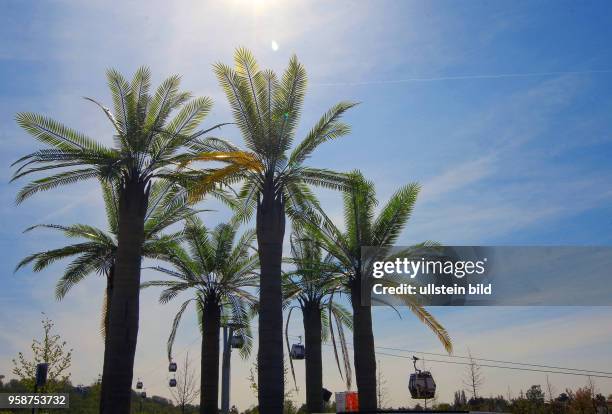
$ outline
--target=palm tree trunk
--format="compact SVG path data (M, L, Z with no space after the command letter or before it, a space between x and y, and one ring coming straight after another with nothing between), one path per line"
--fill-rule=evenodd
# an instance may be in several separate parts
M371 311L371 306L362 306L361 297L361 284L359 276L352 282L351 291L351 295L353 311L353 330L354 364L359 402L359 409L364 411L377 410L376 391L376 363Z
M107 363L109 359L108 354L109 348L108 341L109 323L110 305L112 296L113 288L113 282L115 270L115 266L113 265L106 276L107 280L106 291L104 299L104 310L102 327L103 331L104 346L103 373L107 368ZM104 384L102 384L101 389L101 393L105 392L104 391Z
M323 387L322 378L322 335L321 312L319 302L308 302L302 309L304 330L305 332L305 345L306 351L305 355L306 375L306 402L309 413L318 413L323 412L323 404L322 391Z
M220 307L218 301L212 301L204 303L203 310L201 361L201 378L200 401L200 414L218 414L219 375L220 327Z
M138 334L139 308L140 276L145 217L148 199L148 189L146 183L136 180L130 180L123 186L119 199L119 215L117 255L113 285L113 294L110 306L105 357L102 380L102 391L100 403L100 414L130 414L130 409L134 359Z
M282 333L283 327L281 277L282 247L285 229L284 203L280 198L275 196L271 181L266 187L263 193L262 199L258 202L256 226L260 264L260 308L258 328L259 337L258 356L258 392L259 412L267 414L282 414L284 398L284 369Z

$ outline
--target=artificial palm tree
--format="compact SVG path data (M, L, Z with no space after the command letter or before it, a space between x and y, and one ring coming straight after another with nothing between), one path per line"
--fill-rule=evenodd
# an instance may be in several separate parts
M67 238L78 238L86 241L56 249L35 253L24 258L17 266L16 270L32 262L34 271L41 271L57 260L74 257L56 285L56 298L62 300L69 290L89 275L96 273L106 277L106 286L103 303L101 329L105 342L103 368L108 363L108 345L109 313L113 291L117 253L118 219L118 201L116 188L107 182L102 182L102 190L104 198L108 230L106 231L87 225L80 224L68 226L49 224L36 225L25 230L28 231L39 228L61 230ZM143 257L160 259L175 245L180 241L181 233L177 232L165 235L161 234L164 229L198 212L188 207L180 189L168 181L160 180L153 183L144 225L145 233L142 251Z
M314 185L337 189L344 189L345 176L329 170L312 168L303 164L320 144L347 134L350 128L340 121L341 116L355 104L341 101L322 116L299 144L293 147L294 138L302 108L307 82L305 70L294 55L280 80L271 70L260 70L252 54L243 48L235 52L235 68L218 62L213 68L233 110L234 121L240 130L247 149L243 151L228 143L218 146L219 152L206 152L195 158L201 161L222 161L226 166L205 171L208 177L192 188L192 195L195 199L220 183L244 183L239 195L245 212L256 208L256 228L261 269L259 321L258 374L258 396L260 413L281 414L283 409L284 385L283 381L282 298L281 268L286 216L295 219L317 202L307 185Z
M201 371L200 414L218 414L219 373L219 350L220 331L222 317L240 325L247 325L249 318L249 311L256 303L256 297L248 290L258 285L259 277L256 271L258 267L258 260L252 245L255 238L255 231L247 231L235 243L238 223L220 224L210 232L197 218L191 217L184 230L184 239L187 249L176 247L163 258L173 265L174 269L158 266L152 268L173 278L169 280L145 282L142 287L159 286L165 287L160 296L160 303L167 303L183 291L190 291L194 293L193 297L182 303L174 319L168 343L168 355L171 360L172 347L181 318L187 307L193 301L196 305L201 324L202 339L201 354ZM251 345L247 342L247 346L241 349L242 354L248 354ZM248 329L242 328L237 331L238 334L248 334Z
M113 128L114 146L109 147L48 117L31 113L18 113L17 123L46 147L23 157L14 164L19 166L12 180L38 173L52 173L29 182L17 195L18 203L39 192L90 179L112 182L116 185L118 198L117 247L113 281L113 295L109 312L107 339L108 362L103 368L100 413L128 414L130 410L131 385L138 329L140 272L146 220L152 182L158 178L171 177L176 164L190 155L182 151L188 146L190 150L201 151L207 150L198 139L206 131L194 132L213 104L209 98L191 98L191 93L179 91L180 77L173 76L165 80L151 96L150 92L150 71L141 67L130 82L115 70L108 70L107 77L114 105L112 110L89 98L102 109ZM177 110L176 114L171 120L170 115Z
M351 191L344 193L344 231L340 230L332 221L320 211L320 222L310 222L309 229L317 234L327 251L334 256L337 265L344 275L344 284L351 297L353 312L354 365L359 396L359 407L363 410L376 410L376 363L371 311L371 306L362 304L362 292L367 294L370 280L367 276L370 272L371 259L362 255L362 248L367 246L377 249L377 256L383 257L393 246L411 215L420 188L418 184L414 183L401 187L391 198L376 216L375 210L377 205L375 189L373 183L367 180L357 171L351 174ZM452 352L452 342L447 332L431 314L408 295L402 295L401 298L414 314L435 333L448 352ZM385 278L380 282L393 283ZM431 244L426 242L421 247Z
M284 284L285 297L288 302L297 302L296 306L289 306L285 331L287 346L289 350L288 328L292 312L296 307L301 310L305 337L306 401L308 412L315 413L322 412L324 408L322 395L323 385L322 341L331 338L337 365L341 376L344 368L344 376L349 390L352 376L344 329L352 329L352 319L350 313L337 301L343 290L343 275L338 270L332 256L323 252L320 241L311 233L295 229L290 239L292 256L287 261L293 269L285 273ZM333 326L336 325L343 365L341 368ZM290 358L292 374L294 364Z

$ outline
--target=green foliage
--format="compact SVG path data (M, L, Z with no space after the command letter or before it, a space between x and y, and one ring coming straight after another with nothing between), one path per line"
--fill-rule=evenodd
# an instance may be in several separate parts
M58 300L62 300L70 290L87 276L95 274L102 275L107 278L107 286L111 287L117 252L118 224L119 216L118 208L119 198L117 187L103 181L101 185L107 219L107 231L89 225L79 224L65 226L54 224L39 224L26 229L26 232L36 229L49 229L62 232L67 239L79 239L77 243L54 249L34 253L21 260L14 271L32 263L34 272L40 272L57 261L64 259L71 259L56 286L55 294ZM161 233L167 228L197 213L197 210L190 208L180 188L166 180L158 180L151 186L150 199L145 219L145 234L142 252L144 257L153 258L163 257L165 252L181 240L181 232L165 235ZM101 329L104 334L108 298L105 298L102 315Z
M532 385L527 391L525 395L526 395L527 400L528 400L533 404L535 405L544 403L545 397L540 385Z
M52 332L54 324L49 318L44 317L42 321L43 331L43 336L41 340L34 339L31 346L33 356L31 360L27 358L22 352L19 352L17 359L12 360L14 367L12 373L17 376L28 391L32 392L35 388L36 368L39 363L48 363L47 383L37 392L55 392L68 383L70 375L69 370L71 365L72 349L66 350L66 342L61 340L61 336Z
M303 312L305 308L313 306L320 309L322 325L322 340L331 339L335 359L340 375L346 381L347 389L351 388L352 372L345 333L345 329L352 330L352 318L350 312L334 299L338 299L343 291L343 279L340 270L334 262L333 256L324 252L321 241L317 239L317 235L306 228L294 230L290 238L292 256L284 260L294 269L284 272L283 278L283 293L285 304L288 308L285 333L286 345L289 353L290 347L288 333L288 328L293 311L299 307ZM296 381L293 363L290 358L290 367L294 382ZM338 346L340 348L341 360L339 356ZM295 302L297 306L289 306Z
M99 414L99 405L101 384L98 380L92 384L87 386L74 386L67 382L53 392L69 393L69 407L60 411L66 414ZM170 401L162 397L157 396L153 396L143 399L137 392L132 392L132 412L136 414L196 414L200 411L197 406L187 405L183 413L180 407L172 405ZM0 392L27 392L26 387L22 381L13 380L1 387L0 385ZM29 414L32 411L29 409L22 410L0 411L0 414L17 413Z
M198 125L210 111L213 102L208 98L192 98L191 93L179 91L180 79L177 75L168 78L150 95L150 76L149 68L141 67L129 82L115 69L107 70L107 82L112 94L113 110L90 98L85 98L99 107L110 122L115 131L114 147L107 147L89 137L45 116L32 113L18 113L16 119L18 124L45 147L17 160L13 165L18 167L13 176L13 180L43 172L52 174L31 181L17 194L17 203L21 202L38 192L93 178L112 183L122 189L128 188L127 183L147 184L157 178L175 178L173 172L180 163L190 156L188 151L194 145L205 145L206 140L199 140L207 131L194 132Z
M578 388L575 392L568 391L569 399L569 414L595 414L595 409L596 405L592 391L589 387Z
M333 256L336 265L344 278L343 283L346 292L350 292L361 283L361 274L370 274L372 263L387 256L406 224L412 213L420 187L417 183L412 183L404 186L394 193L385 206L376 215L377 200L374 184L364 178L358 170L349 175L350 191L344 192L344 230L342 230L328 217L322 211L309 215L305 225L312 233L316 234L326 251ZM431 314L410 295L403 295L404 304L427 326L433 331L449 353L452 352L452 342L446 330ZM362 246L376 248L380 257L362 257ZM387 278L378 280L384 284L396 284L393 280ZM424 242L416 247L431 246L432 242Z
M171 264L172 268L161 266L155 266L151 268L173 278L172 279L146 282L142 284L142 288L156 286L165 288L160 295L160 303L166 303L173 299L180 293L188 290L194 293L193 297L182 303L174 319L168 343L168 357L171 358L175 336L183 314L191 302L196 302L198 312L202 311L205 303L218 304L222 307L223 318L246 326L235 331L237 335L243 335L247 341L240 351L244 357L248 356L252 348L252 337L249 325L251 311L257 303L257 298L248 290L257 287L259 279L257 272L259 262L252 245L255 237L254 231L248 230L236 241L239 224L236 220L228 224L220 224L212 230L207 229L197 217L190 217L183 231L183 244L175 244L157 257Z
M260 69L253 55L247 49L239 48L234 55L234 67L221 63L214 65L214 71L232 109L234 121L240 130L246 147L244 151L230 143L220 140L214 146L205 147L194 160L223 162L227 166L203 171L205 176L191 188L193 198L198 198L219 184L244 183L239 195L241 218L246 219L251 213L264 192L283 201L286 213L295 220L300 220L304 211L319 205L308 185L336 189L346 189L346 175L329 170L307 167L304 163L320 144L348 134L351 128L340 120L345 113L356 104L348 102L338 103L323 115L297 146L293 145L306 91L307 78L305 69L294 55L280 80L273 71Z

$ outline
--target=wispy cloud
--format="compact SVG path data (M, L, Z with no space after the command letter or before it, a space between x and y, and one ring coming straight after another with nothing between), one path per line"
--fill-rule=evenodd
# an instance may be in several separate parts
M375 181L383 201L401 184L418 179L424 190L402 241L430 239L464 244L513 239L510 234L575 218L610 203L610 166L599 158L609 148L611 125L608 74L584 71L611 68L612 60L595 40L610 38L596 18L588 19L590 27L573 26L569 17L531 12L529 5L514 6L464 4L441 8L429 2L307 2L263 1L261 9L243 0L168 2L124 2L120 8L108 7L107 2L63 0L11 7L2 17L0 55L7 84L0 99L0 119L4 166L38 145L15 126L14 112L28 110L46 113L106 143L112 142L112 130L98 110L81 99L85 95L111 102L103 76L109 66L130 74L143 63L152 67L156 83L173 72L183 75L183 86L195 94L214 97L215 107L206 123L227 121L231 113L210 68L215 61L230 62L235 46L249 46L264 65L280 71L294 51L306 65L312 82L300 133L309 127L326 108L342 98L365 102L348 117L354 128L350 138L324 147L311 161L340 170L359 168ZM3 227L0 231L4 268L0 298L0 325L12 328L0 331L0 372L10 372L10 359L39 335L40 310L56 320L59 333L75 348L73 382L88 383L100 373L102 342L97 331L104 280L94 276L80 285L60 304L53 299L53 287L62 269L61 263L36 276L28 270L12 275L14 263L28 253L63 241L52 234L21 236L23 228L40 221L105 223L96 183L35 197L17 208L12 204L19 184L1 185ZM556 362L574 359L577 365L609 367L608 311L601 310L560 317L558 312L488 309L436 311L462 351L469 345L475 354ZM143 292L141 324L135 374L142 377L151 394L167 395L165 342L176 305L159 306L156 292ZM412 320L391 321L392 312L375 311L376 342L440 351L431 333ZM409 361L380 356L394 404L407 404L406 380L411 368ZM509 384L516 390L542 380L541 375L487 371L486 393L503 393ZM242 409L256 401L246 380L253 358L245 362L235 359L232 377L233 399ZM191 314L181 328L176 349L199 357L197 322ZM461 369L434 366L444 401L461 384ZM334 390L344 389L329 349L325 348L325 385ZM341 221L340 195L321 191L323 204L332 218ZM225 212L206 213L207 223L225 218ZM303 400L303 366L296 367L302 391L295 399ZM558 377L559 388L580 383ZM226 128L219 133L239 141L234 130ZM7 182L12 171L6 166L0 175ZM584 231L596 233L591 222ZM301 332L297 323L291 331Z

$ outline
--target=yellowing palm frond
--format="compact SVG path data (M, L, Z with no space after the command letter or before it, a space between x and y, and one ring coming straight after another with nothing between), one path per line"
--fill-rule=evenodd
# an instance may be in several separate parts
M408 307L412 313L434 333L438 338L440 342L448 353L452 355L453 349L453 345L450 336L444 327L438 322L436 318L425 309L422 305L418 303L412 295L398 295L398 297L404 305ZM391 287L398 287L399 283L394 280L384 278L378 281L384 286Z
M196 161L215 161L239 165L243 168L246 169L259 172L263 171L264 167L258 157L252 153L244 151L235 151L227 152L218 151L216 152L207 152L199 154L181 163L180 166L184 167L189 164Z
M189 190L189 201L193 203L200 200L205 194L218 185L227 184L238 180L242 172L252 172L259 173L263 172L265 167L258 157L254 154L246 151L218 151L214 152L203 152L181 163L179 167L183 168L190 163L197 161L215 161L230 164L225 167L215 169L198 180Z

